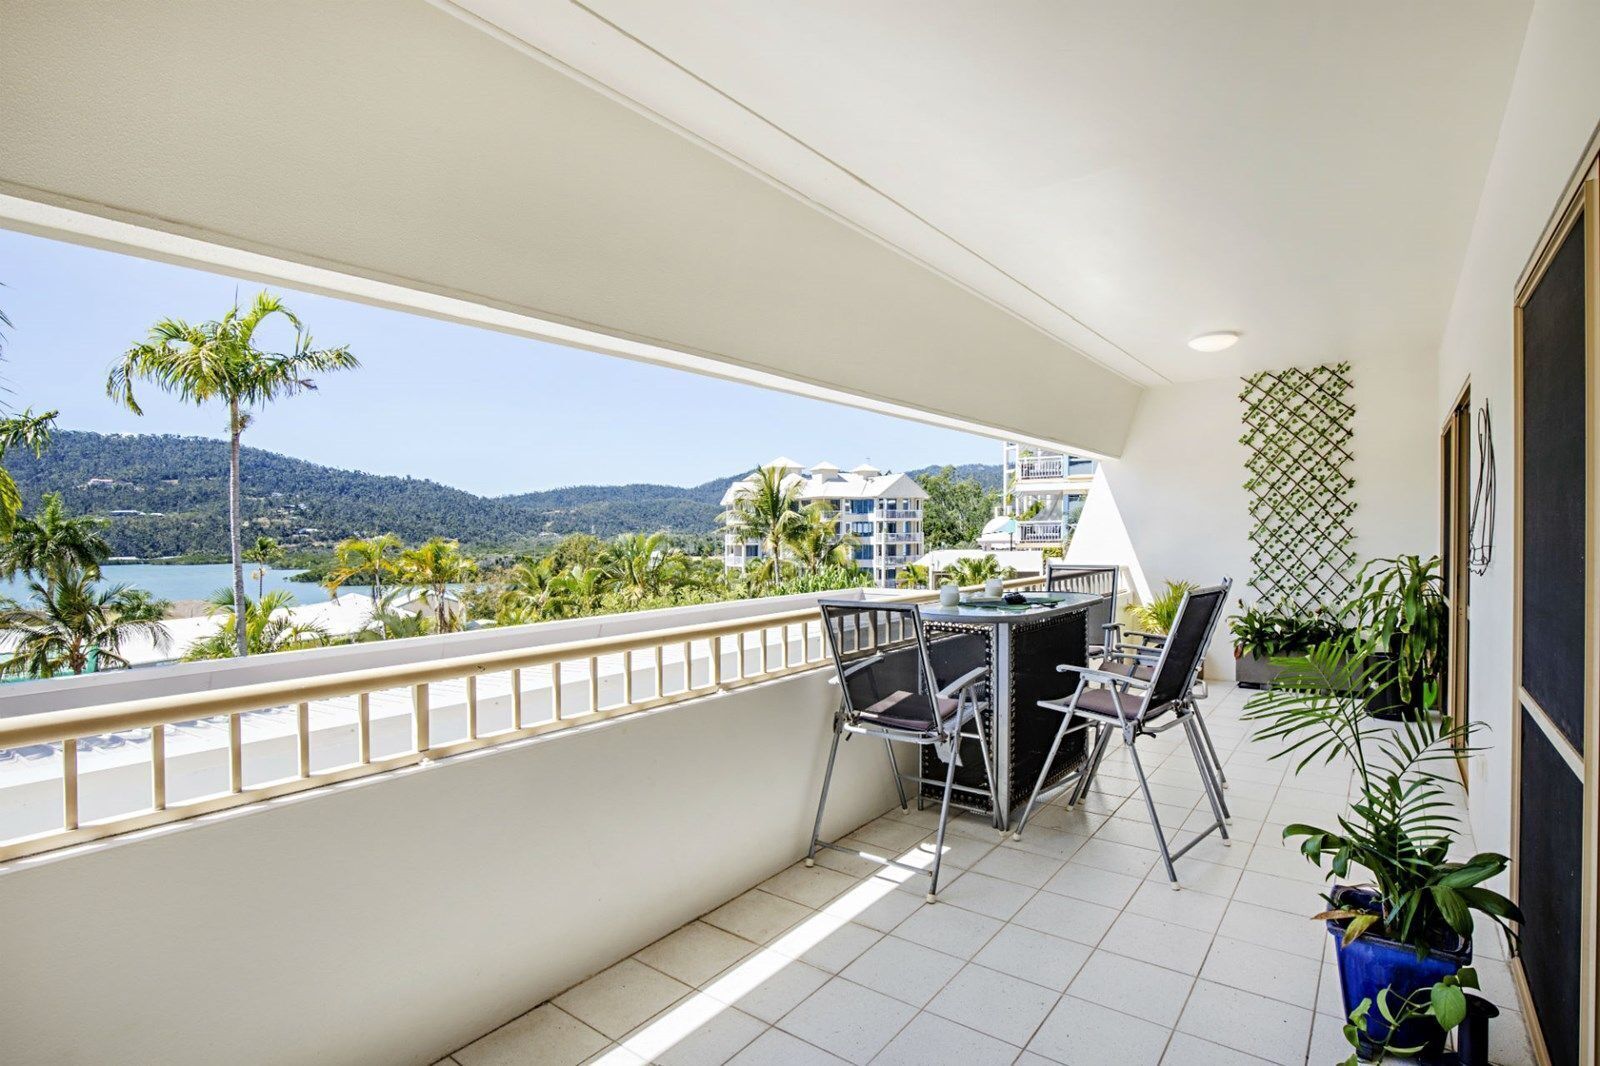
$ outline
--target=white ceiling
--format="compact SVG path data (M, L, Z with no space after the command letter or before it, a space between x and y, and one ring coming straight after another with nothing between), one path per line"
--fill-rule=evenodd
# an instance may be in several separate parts
M968 286L1109 367L1146 384L1230 375L1245 369L1346 357L1431 358L1439 340L1527 20L1527 0L1361 0L1320 6L1268 0L1071 0L983 5L957 0L809 0L805 3L630 0L435 0L493 25L551 60ZM1222 328L1245 334L1232 353L1199 356L1184 346L1189 336Z

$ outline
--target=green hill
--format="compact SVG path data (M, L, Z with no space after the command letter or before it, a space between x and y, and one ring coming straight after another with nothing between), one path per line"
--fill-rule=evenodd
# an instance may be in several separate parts
M735 474L690 487L644 484L575 486L490 499L428 480L375 475L329 467L254 448L243 449L244 514L250 529L246 539L269 534L288 547L319 548L349 536L392 532L411 542L442 534L478 548L517 550L554 536L591 531L603 537L634 531L663 529L688 536L713 533L721 496ZM14 451L7 463L30 507L44 492L60 492L71 511L109 517L113 554L149 558L195 553L221 555L227 551L226 491L227 451L224 441L168 435L109 435L62 430L42 458ZM990 489L999 485L998 466L958 466L958 474L977 477Z

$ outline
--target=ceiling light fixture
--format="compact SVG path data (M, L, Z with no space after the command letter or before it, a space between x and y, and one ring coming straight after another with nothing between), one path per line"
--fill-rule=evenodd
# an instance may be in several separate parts
M1187 345L1193 350L1210 353L1223 351L1233 346L1239 340L1240 334L1236 331L1219 331L1199 335L1189 340Z

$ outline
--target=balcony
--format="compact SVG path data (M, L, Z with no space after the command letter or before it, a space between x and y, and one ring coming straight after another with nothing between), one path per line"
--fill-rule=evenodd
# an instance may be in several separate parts
M1060 544L1065 534L1065 524L1059 520L1031 520L1018 522L1018 542L1025 544Z

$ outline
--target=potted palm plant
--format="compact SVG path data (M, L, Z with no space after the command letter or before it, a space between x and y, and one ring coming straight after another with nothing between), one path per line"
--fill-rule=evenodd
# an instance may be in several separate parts
M1282 830L1285 839L1297 838L1302 855L1340 880L1325 897L1329 906L1319 915L1334 935L1346 1015L1385 994L1407 999L1471 963L1475 912L1505 928L1513 952L1521 913L1509 899L1484 885L1507 868L1507 856L1484 852L1461 859L1453 853L1459 827L1446 794L1448 779L1434 768L1453 761L1479 723L1457 724L1426 710L1389 725L1368 716L1363 695L1395 683L1396 660L1365 655L1353 636L1319 644L1297 662L1289 662L1270 688L1250 700L1244 718L1260 724L1255 739L1282 743L1274 758L1297 757L1296 772L1315 762L1348 764L1359 786L1351 807L1330 829L1295 823ZM1373 1044L1427 1045L1443 1041L1443 1031L1428 1018L1411 1018L1392 1026L1385 1018L1369 1018L1365 1038Z
M1371 692L1368 710L1381 717L1395 717L1438 708L1448 640L1448 615L1439 557L1422 558L1413 554L1368 561L1357 574L1356 593L1343 610L1359 634L1363 653L1389 659L1393 666L1381 674L1385 683Z

